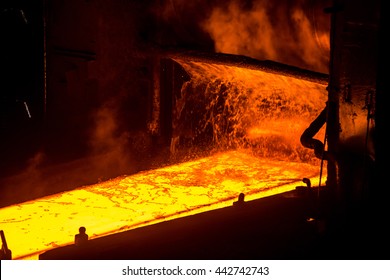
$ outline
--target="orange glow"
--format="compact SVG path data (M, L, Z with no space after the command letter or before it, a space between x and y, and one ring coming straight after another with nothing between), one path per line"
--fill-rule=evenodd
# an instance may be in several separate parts
M293 3L288 1L284 3L279 1L275 4L269 1L258 0L253 2L250 8L239 1L230 1L227 5L215 7L208 18L203 23L204 30L209 33L214 42L216 52L244 55L262 60L272 60L328 74L329 49L329 28L330 24L329 17L322 12L324 2L319 3L317 8L313 2L311 7L306 7L297 2Z
M184 82L180 92L175 94L173 102L171 155L180 150L190 157L193 148L206 138L208 156L183 163L142 172L129 176L124 175L111 180L34 200L0 209L0 227L5 234L14 259L37 259L40 253L56 247L72 244L79 227L84 225L91 239L164 221L224 207L231 206L241 192L247 201L288 191L302 185L302 178L310 178L313 186L319 185L320 161L314 157L313 151L304 148L299 142L300 135L323 108L327 99L326 83L322 81L259 69L252 69L222 64L196 61L174 57L175 61L189 74L190 80ZM102 128L97 130L94 137L104 143L92 146L98 150L108 150L108 146L122 146L122 142L109 138L115 128L115 121L106 110L102 110L99 118ZM125 155L117 147L118 159ZM38 188L39 184L30 187Z
M301 134L317 116L325 106L327 100L326 81L274 71L260 68L240 67L231 65L212 63L176 57L173 59L180 64L187 72L191 79L183 85L180 96L176 96L174 102L175 106L173 114L173 133L175 140L171 148L171 153L180 150L179 139L184 138L186 142L197 143L197 138L201 138L208 134L212 134L212 142L219 150L227 148L252 148L259 155L293 161L313 161L312 151L303 147L299 141ZM324 137L324 127L316 136L321 141Z
M8 246L11 250L13 259L37 259L40 253L56 247L71 244L80 226L85 226L91 239L114 233L215 209L231 206L241 192L245 194L245 200L251 200L288 191L302 184L302 177L310 178L314 187L318 183L319 167L310 164L289 162L257 157L247 150L241 151L230 151L180 164L143 172L129 176L122 176L108 181L45 197L0 209L0 227L6 235Z

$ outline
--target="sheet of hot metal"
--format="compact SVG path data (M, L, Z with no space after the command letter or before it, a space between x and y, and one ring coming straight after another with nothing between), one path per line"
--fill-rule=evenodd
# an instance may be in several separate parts
M107 181L44 197L0 209L0 228L4 231L9 249L12 250L12 259L37 259L40 253L58 247L72 244L80 226L85 226L90 239L198 213L229 206L237 199L240 193L244 193L247 201L292 190L301 184L304 177L311 179L313 186L320 183L320 167L304 163L283 161L257 157L245 151L228 151L192 161L142 172L128 176L124 175Z

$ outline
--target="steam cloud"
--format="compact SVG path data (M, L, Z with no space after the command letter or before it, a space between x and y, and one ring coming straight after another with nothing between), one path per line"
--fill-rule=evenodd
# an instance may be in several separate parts
M172 28L177 33L184 34L183 37L190 38L191 34L198 35L195 25L210 36L216 52L248 56L260 60L271 60L322 73L328 73L330 20L328 15L323 12L324 8L328 6L330 1L326 0L320 1L301 0L291 1L286 0L282 1L251 0L245 1L234 0L226 1L195 1L173 0L168 2L161 15L166 22L176 22Z

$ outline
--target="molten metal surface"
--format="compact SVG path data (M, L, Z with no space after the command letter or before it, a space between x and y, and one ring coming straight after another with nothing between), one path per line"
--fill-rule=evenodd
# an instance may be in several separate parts
M321 80L306 79L302 76L293 76L282 72L248 68L176 58L175 62L188 73L190 79L183 83L180 91L175 92L173 99L171 155L178 153L191 154L192 148L209 146L215 148L210 156L129 176L121 176L114 179L0 209L0 229L4 230L13 259L36 259L42 252L60 246L72 244L80 226L85 226L91 239L167 220L229 206L244 192L247 201L291 190L301 184L304 177L311 179L313 185L319 185L320 161L313 157L312 151L304 148L299 142L300 135L322 109L326 101L326 84ZM102 131L110 130L110 126L103 122ZM110 141L117 146L119 141ZM317 136L323 138L324 131ZM30 189L40 187L34 184Z
M231 206L241 192L245 194L245 200L251 200L291 190L302 183L302 177L310 178L314 186L318 185L319 167L312 164L283 161L257 157L247 151L229 151L184 163L143 172L129 176L123 176L104 182L49 196L0 209L0 227L6 235L8 246L12 251L12 259L37 259L40 253L56 247L71 244L80 226L85 226L91 239L163 221L224 207Z
M171 153L180 152L184 146L185 153L187 147L197 147L200 143L204 146L213 146L220 150L243 148L253 149L258 156L297 162L303 162L317 164L313 155L313 151L303 147L299 140L302 133L324 108L327 100L326 80L300 71L291 72L285 66L284 70L259 64L256 67L252 65L224 64L195 57L190 58L177 56L173 59L187 72L190 78L183 85L180 92L174 96L174 105L172 117L172 132ZM316 136L320 141L324 139L325 131L323 126Z

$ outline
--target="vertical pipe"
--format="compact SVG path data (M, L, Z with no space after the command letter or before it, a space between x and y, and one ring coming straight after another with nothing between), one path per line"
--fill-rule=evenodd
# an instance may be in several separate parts
M342 5L338 0L334 0L332 5L333 6L326 11L331 13L330 34L330 50L329 69L328 100L326 122L326 131L325 135L327 142L329 153L334 155L337 154L337 150L339 139L339 127L338 104L339 88L340 90L339 79L340 74L339 72L341 57L341 52L337 47L341 40L339 28L340 16ZM335 193L334 194L337 198L339 195L339 189L338 174L336 162L332 161L328 161L327 166L328 177L327 178L327 183Z

